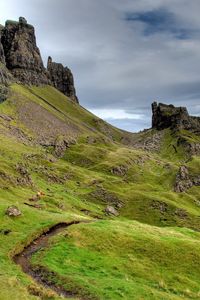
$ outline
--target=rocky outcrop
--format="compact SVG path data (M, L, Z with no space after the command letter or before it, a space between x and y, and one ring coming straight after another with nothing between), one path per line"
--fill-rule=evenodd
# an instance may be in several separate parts
M108 215L118 216L119 214L117 210L112 206L107 206L105 209L105 213Z
M47 69L49 76L51 82L55 88L56 88L67 96L72 100L77 103L79 103L78 99L76 95L76 91L74 86L74 82L73 75L71 71L68 67L65 67L60 63L53 62L51 57L49 57L48 60Z
M0 84L7 84L11 75L18 81L24 84L33 85L41 85L48 84L52 85L67 96L76 103L79 103L74 85L73 75L70 69L59 63L52 62L51 56L48 60L47 71L44 67L39 48L37 47L34 27L26 22L26 18L20 17L18 22L7 20L4 27L0 24ZM5 96L2 94L0 101L4 100Z
M189 189L194 186L200 186L200 176L193 176L189 174L189 171L187 167L183 165L183 166L180 167L178 172L176 176L176 180L174 188L174 191L179 193L187 191Z
M177 129L182 129L189 130L196 133L200 133L200 117L196 117L190 116L186 108L184 107L176 107L172 105L168 105L160 103L154 102L152 105L152 128L154 128L158 130L161 130L166 128Z
M17 78L20 82L27 84L35 84L33 85L47 84L48 80L45 68L44 68L42 60L39 49L36 44L35 31L33 26L27 23L24 17L20 17L19 22L7 21L2 31L2 35L1 40L4 50L6 67L9 69L16 79Z

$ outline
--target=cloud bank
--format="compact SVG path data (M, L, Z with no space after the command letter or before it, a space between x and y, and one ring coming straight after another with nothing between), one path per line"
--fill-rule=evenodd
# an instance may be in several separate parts
M71 68L74 74L77 91L81 104L116 126L131 131L137 131L150 126L151 118L150 104L154 100L188 107L191 114L200 115L200 22L199 14L200 8L200 0L100 0L32 0L28 1L22 0L3 0L0 4L0 23L4 23L5 19L16 19L20 16L25 16L36 29L37 39L45 64L48 55L52 56L55 61L61 62Z

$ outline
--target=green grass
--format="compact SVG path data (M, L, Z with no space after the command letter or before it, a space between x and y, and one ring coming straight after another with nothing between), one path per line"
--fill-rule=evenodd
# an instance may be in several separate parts
M67 231L53 239L48 249L42 250L35 255L32 260L33 265L37 266L42 265L55 272L62 278L68 288L72 286L82 286L83 292L84 293L100 299L199 299L200 295L200 286L199 282L200 270L200 235L189 230L185 229L167 228L163 229L156 227L145 225L132 221L99 221L92 224L83 224L70 227Z
M56 223L76 219L83 219L103 218L107 220L87 225L70 226L68 236L61 235L53 240L47 252L40 252L34 259L34 264L39 264L56 272L64 281L71 284L71 288L79 290L80 294L86 294L101 299L198 299L200 287L198 283L199 271L199 236L200 222L199 187L193 187L186 192L178 194L174 192L175 177L180 165L184 164L188 166L190 174L195 176L199 175L200 159L197 155L189 158L183 145L176 142L180 136L191 142L198 142L200 138L185 132L175 134L166 129L162 138L160 152L151 153L120 144L120 140L124 135L130 138L137 138L106 124L81 107L74 103L52 87L27 87L15 84L11 88L9 99L0 105L0 113L13 119L8 122L0 117L0 269L0 299L40 299L35 294L39 293L42 299L60 299L49 291L39 287L13 263L11 257L45 229ZM47 124L43 120L48 113L70 127L66 134L76 138L76 143L68 147L62 158L54 157L54 146L44 147L37 142L37 133L26 119L21 118L24 106L32 104L44 111L39 120L34 111L32 118L40 124L41 133ZM124 205L119 210L119 218L105 216L104 209L109 204L114 205L112 201L118 201ZM22 212L22 217L10 218L4 214L9 205L16 205ZM38 201L42 209L35 208L26 205L38 191L43 191L45 195ZM18 171L17 165L24 165L31 179L32 183L22 181L23 175ZM146 138L154 133L148 131L138 135ZM117 167L126 170L122 174L114 172ZM62 135L57 134L54 139L62 139ZM9 235L4 234L5 230L10 230ZM177 152L172 151L175 145Z

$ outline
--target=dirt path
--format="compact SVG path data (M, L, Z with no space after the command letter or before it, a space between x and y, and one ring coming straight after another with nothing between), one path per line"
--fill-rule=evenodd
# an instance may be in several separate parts
M59 233L68 227L75 224L84 223L89 223L92 221L71 221L73 222L65 223L60 223L53 226L44 233L34 240L20 253L14 256L13 259L16 264L20 265L23 271L27 274L31 276L35 281L43 286L43 287L52 289L54 291L59 295L64 297L66 298L79 296L77 294L72 291L68 291L63 288L65 287L55 285L55 283L54 283L48 279L49 274L51 278L53 274L54 273L46 271L46 275L44 270L34 270L30 262L32 255L41 249L47 247L49 239L53 236L57 235Z

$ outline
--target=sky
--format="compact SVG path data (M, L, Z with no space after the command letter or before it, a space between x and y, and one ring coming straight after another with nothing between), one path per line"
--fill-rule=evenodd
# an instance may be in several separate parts
M177 106L186 106L192 115L200 115L200 20L199 16L200 6L200 0L27 0L0 0L0 23L4 24L5 20L10 19L17 20L19 16L25 17L31 25L35 26L37 41L45 65L49 55L57 62L61 62L66 66L70 67L73 73L77 92L81 105L115 126L126 130L135 132L151 126L151 105L152 101L171 103Z

